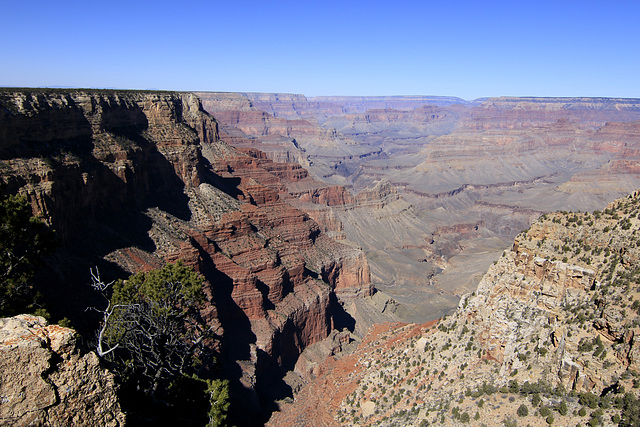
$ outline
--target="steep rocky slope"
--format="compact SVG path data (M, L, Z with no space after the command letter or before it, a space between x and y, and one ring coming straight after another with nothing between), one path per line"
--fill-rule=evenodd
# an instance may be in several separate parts
M454 314L440 321L437 325L387 324L373 328L354 354L327 360L321 368L315 382L281 413L274 415L273 425L294 424L302 417L309 416L314 406L321 409L318 417L330 425L491 425L503 422L507 425L582 425L587 422L591 425L636 425L629 417L637 416L640 381L640 242L640 193L636 192L592 213L553 213L546 215L517 237L512 247L486 273L475 292L465 295Z
M48 325L42 317L20 315L12 318L0 319L0 374L2 378L0 389L2 400L0 407L0 424L13 426L48 425L124 426L126 420L116 396L116 387L113 375L101 366L95 353L81 354L78 349L76 333L72 330L55 325Z
M89 289L89 268L98 265L105 281L181 259L197 268L207 281L208 302L202 313L219 334L220 367L222 375L231 379L234 395L243 416L256 420L273 398L289 392L281 379L305 347L327 337L334 326L340 326L344 315L343 303L372 293L367 262L362 252L328 238L308 215L286 203L288 196L285 182L305 179L307 173L297 165L274 163L256 150L239 151L220 140L216 120L202 109L199 99L192 94L113 91L27 91L4 91L0 96L0 130L0 174L7 191L25 193L32 205L34 213L52 225L60 236L62 247L48 262L47 276L41 287L55 315L70 317L74 323L87 329L85 308L96 303Z

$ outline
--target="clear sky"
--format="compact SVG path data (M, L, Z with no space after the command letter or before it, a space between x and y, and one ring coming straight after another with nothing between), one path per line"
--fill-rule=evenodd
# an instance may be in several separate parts
M640 97L640 0L570 1L558 0L465 1L341 0L308 1L179 0L73 1L0 0L0 27L4 36L0 51L0 86L43 87L69 87L301 93L307 95L449 95L468 99L499 95Z

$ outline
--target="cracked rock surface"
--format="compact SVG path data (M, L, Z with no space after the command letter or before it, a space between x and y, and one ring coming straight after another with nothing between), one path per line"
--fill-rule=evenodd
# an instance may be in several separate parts
M125 417L117 400L114 376L101 366L95 353L81 354L77 349L75 331L56 325L48 325L42 317L27 315L19 315L11 318L0 319L0 424L17 426L36 425L49 425L120 426L125 424Z

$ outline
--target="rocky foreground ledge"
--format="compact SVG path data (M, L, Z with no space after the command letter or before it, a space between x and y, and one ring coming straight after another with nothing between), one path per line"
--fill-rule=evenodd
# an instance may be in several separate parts
M71 329L55 325L50 325L41 317L29 315L19 315L14 317L0 319L0 419L0 424L17 426L46 425L123 426L126 420L117 398L113 375L100 366L96 353L81 354L76 344L76 333Z

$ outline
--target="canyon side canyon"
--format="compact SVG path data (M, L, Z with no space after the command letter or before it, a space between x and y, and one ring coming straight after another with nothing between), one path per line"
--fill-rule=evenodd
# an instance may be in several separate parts
M606 206L640 187L640 100L593 98L492 98L470 101L449 97L309 97L288 94L5 89L0 94L0 180L7 193L25 194L34 214L56 230L60 245L39 275L37 285L55 318L67 317L83 336L91 335L101 320L85 310L97 302L90 285L90 268L97 267L107 281L181 260L204 276L206 300L201 314L219 338L214 344L219 355L216 374L231 381L232 420L240 424L261 424L279 407L271 422L293 425L310 416L330 424L391 424L406 419L393 414L419 407L407 420L438 419L444 414L445 397L481 387L483 380L509 388L507 378L521 382L543 380L555 388L602 394L610 387L633 387L633 378L620 375L637 370L637 325L617 316L636 300L621 303L619 292L599 293L603 270L629 275L638 259L629 248L637 227L637 196ZM425 365L425 357L431 355L430 382L443 382L418 402L400 399L401 405L369 404L386 395L367 369L379 363ZM338 401L326 403L319 415L292 398L294 391L312 403L319 390L348 384L348 393L322 393ZM570 227L579 220L556 211L589 211L606 208L624 218L579 218L582 226L592 220L599 233ZM65 409L53 403L30 405L41 423L54 422ZM427 382L389 370L396 390L420 390ZM432 354L455 337L455 344L471 335L477 339L457 363L449 347ZM573 330L562 321L579 314L574 307L590 302L587 327ZM608 356L579 357L575 348L596 337ZM117 425L125 418L112 395L106 395L114 412L95 422ZM587 263L577 246L560 253L558 248L577 242L601 250ZM47 329L38 318L16 318L4 324ZM97 361L70 350L63 358L97 367ZM53 378L69 376L60 363L43 369ZM372 356L394 342L403 343L388 353L391 363ZM445 385L442 377L460 376L468 365L467 382ZM6 333L2 349L14 349L15 336ZM620 260L600 256L608 245ZM548 214L525 234L519 234L543 214ZM97 382L102 385L114 380L104 372ZM446 314L453 314L434 328L429 325ZM11 414L0 413L3 420L18 420ZM609 230L629 225L621 235ZM342 356L361 344L354 356Z

